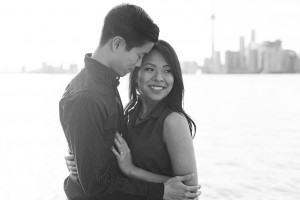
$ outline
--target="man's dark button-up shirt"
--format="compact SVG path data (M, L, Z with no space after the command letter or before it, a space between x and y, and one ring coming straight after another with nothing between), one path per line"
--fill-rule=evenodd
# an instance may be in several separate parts
M85 66L81 72L70 82L59 104L60 119L68 144L70 150L74 155L78 170L78 176L70 175L65 179L64 185L65 193L69 199L114 199L118 200L127 199L162 199L164 190L163 184L132 180L123 176L118 168L117 161L112 152L110 147L114 145L114 138L116 130L125 134L125 125L123 117L123 109L117 87L119 84L119 76L112 70L91 58L91 54L85 55Z

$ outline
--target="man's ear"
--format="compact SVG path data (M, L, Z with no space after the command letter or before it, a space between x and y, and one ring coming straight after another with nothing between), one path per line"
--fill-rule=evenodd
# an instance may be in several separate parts
M112 49L113 51L122 50L126 48L126 42L124 38L123 40L123 38L119 36L116 36L112 38Z

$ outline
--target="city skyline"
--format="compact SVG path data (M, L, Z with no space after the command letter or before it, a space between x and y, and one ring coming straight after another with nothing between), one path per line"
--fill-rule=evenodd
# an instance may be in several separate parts
M206 73L228 74L255 73L300 73L300 54L297 55L295 51L291 49L286 49L282 48L282 40L268 41L264 41L260 43L256 42L256 35L255 30L251 30L251 40L247 45L245 42L245 36L241 36L239 39L239 49L236 51L229 49L222 53L218 51L214 51L213 40L212 41L212 54L204 59L203 65L199 65L196 61L180 61L182 70L182 72L187 74ZM24 73L38 73L61 74L69 73L73 74L78 72L78 64L71 64L67 66L62 65L56 66L43 62L40 68L33 70L28 69L23 66L19 72Z
M278 39L274 41L269 41L269 40L260 42L260 43L256 41L256 35L255 30L251 30L251 40L247 45L245 42L244 36L239 37L239 49L236 51L229 49L222 53L222 57L220 51L213 51L210 57L205 58L204 65L200 67L203 73L231 74L252 73L300 73L300 55L291 49L286 49L282 47L283 41ZM212 39L212 47L214 43Z
M252 29L256 29L256 38L257 42L281 40L284 49L291 49L300 54L300 38L298 38L297 22L300 17L299 7L300 2L293 0L261 0L229 0L225 1L217 0L205 0L201 1L195 0L178 1L174 2L169 0L156 2L132 0L126 2L141 5L161 28L160 38L170 42L175 49L181 61L195 61L203 66L203 60L211 55L212 48L211 43L211 14L215 15L214 26L215 34L214 38L216 51L220 51L224 55L225 51L229 49L235 51L239 49L238 38L245 35L245 43L249 43L250 39L249 33ZM98 43L103 19L108 10L124 1L113 0L105 4L92 0L73 2L69 0L61 1L44 1L30 0L25 2L20 0L13 0L2 4L0 8L1 25L3 29L3 36L0 40L0 53L2 57L0 64L0 72L11 71L19 71L23 66L27 69L38 69L44 61L55 66L68 66L74 62L81 67L83 60L84 53L93 51Z

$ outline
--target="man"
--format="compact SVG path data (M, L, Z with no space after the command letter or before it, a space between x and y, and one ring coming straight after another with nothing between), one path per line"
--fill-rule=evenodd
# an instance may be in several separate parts
M114 199L118 200L127 199L179 199L196 198L201 193L193 192L198 190L200 186L186 186L180 182L190 179L192 175L183 176L170 179L164 184L144 182L130 179L123 176L118 167L116 159L111 150L113 144L116 131L126 134L125 123L123 117L123 108L117 88L119 81L119 77L125 76L129 72L133 70L135 66L139 66L144 55L148 53L158 39L159 29L153 22L143 9L137 6L128 4L122 4L112 9L105 18L100 43L93 54L86 54L85 59L85 67L68 85L59 105L60 115L60 119L68 144L70 151L74 155L78 170L78 176L70 174L65 180L64 187L68 199Z

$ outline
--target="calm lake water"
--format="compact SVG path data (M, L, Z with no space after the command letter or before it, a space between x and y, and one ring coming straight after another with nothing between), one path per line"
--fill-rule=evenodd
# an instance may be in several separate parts
M199 181L202 186L202 195L200 199L210 200L217 199L233 200L237 199L250 200L300 200L300 75L185 75L185 109L190 114L197 124L197 132L194 142L197 159ZM1 96L0 101L0 198L7 200L64 200L63 182L68 173L65 165L64 156L67 151L67 145L60 124L58 114L58 102L67 83L74 75L41 75L1 74L0 79ZM127 102L127 78L123 78L119 88L123 101Z

